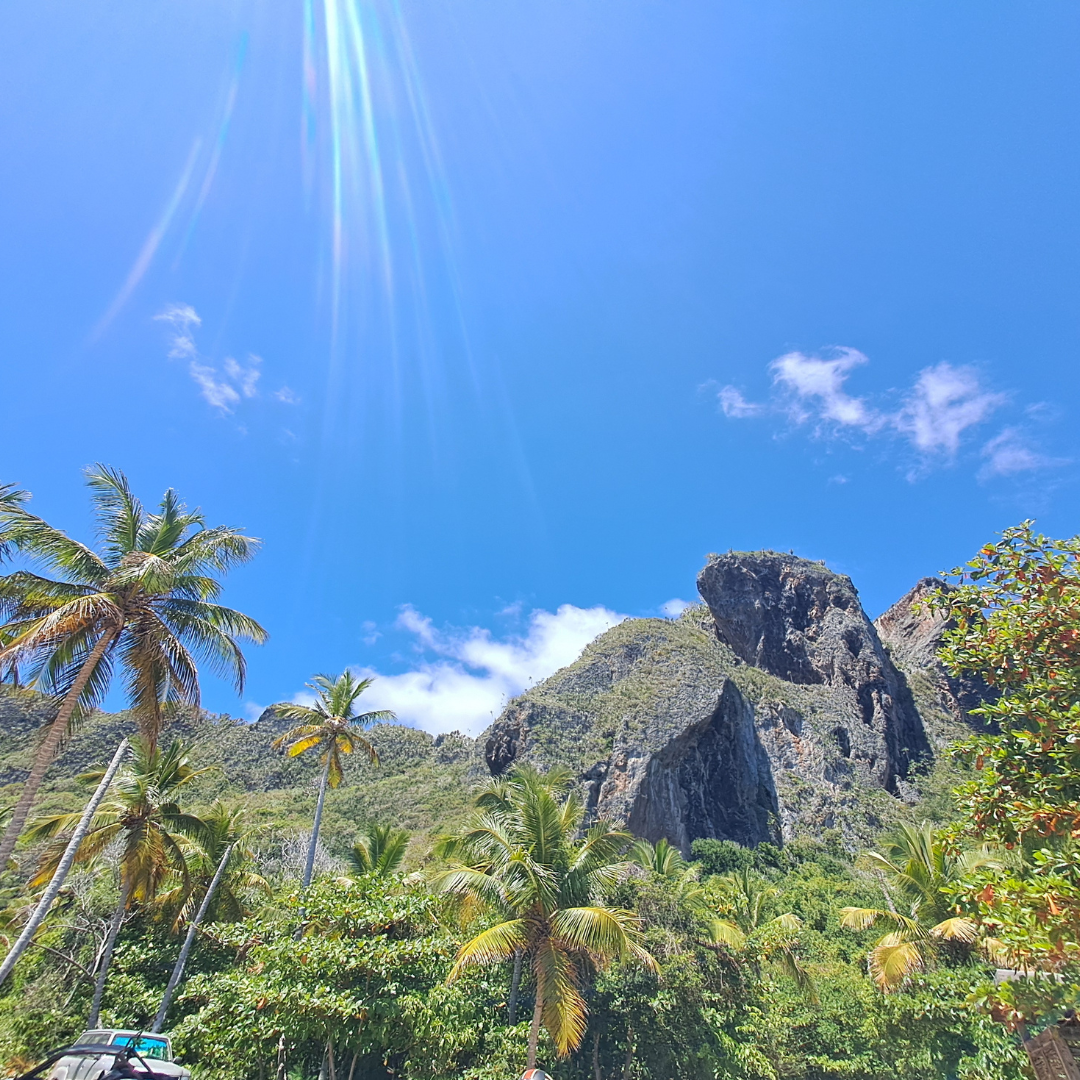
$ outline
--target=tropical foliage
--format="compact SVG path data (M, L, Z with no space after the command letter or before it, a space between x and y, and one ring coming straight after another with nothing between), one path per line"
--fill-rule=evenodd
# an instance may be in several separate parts
M958 747L957 753L972 767L972 777L957 794L961 818L955 832L970 841L1000 845L1017 856L1007 862L972 867L959 893L976 916L983 932L998 940L1013 967L1052 975L1039 985L1068 987L1080 980L1080 537L1062 541L1040 536L1028 522L1006 531L998 543L985 546L971 563L953 572L958 588L940 595L939 607L952 621L941 656L953 675L980 678L998 696L977 711L991 730ZM1017 1023L1031 1018L1013 989L998 995L1000 1015Z
M600 820L578 835L585 811L567 773L545 777L527 766L492 784L477 799L477 815L468 831L444 841L442 851L451 865L436 878L443 893L488 907L501 918L460 947L450 977L456 980L471 966L488 965L523 957L533 976L535 1001L529 1037L527 1067L534 1068L541 1023L562 1056L581 1046L588 1012L582 987L592 969L601 969L614 960L632 960L653 971L657 963L641 944L639 919L631 911L604 905L602 893L614 884L625 865L624 853L633 838Z
M957 854L947 839L928 822L918 826L902 824L896 836L886 840L883 852L866 851L860 861L880 881L888 908L845 907L841 911L841 926L861 930L882 922L895 927L879 940L869 955L870 972L880 988L891 991L914 972L931 966L944 949L953 957L967 957L977 941L977 927L972 919L958 913L956 887L965 874L980 866L1001 865L1002 857L986 848Z
M252 618L217 603L221 576L253 555L259 543L233 527L208 527L201 512L188 510L171 489L164 494L156 513L148 513L132 492L124 473L100 464L86 471L101 543L96 551L28 512L24 492L0 491L0 554L16 552L44 573L22 568L0 579L0 670L22 671L31 684L58 700L57 714L38 750L27 781L0 840L0 866L7 861L22 830L47 769L72 724L102 701L117 667L122 672L131 709L149 746L157 742L168 703L199 704L199 659L242 691L246 669L239 641L264 642L267 633Z

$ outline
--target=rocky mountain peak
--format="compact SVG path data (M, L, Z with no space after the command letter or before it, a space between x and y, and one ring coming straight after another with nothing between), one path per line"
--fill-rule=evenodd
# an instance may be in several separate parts
M591 812L620 822L651 841L665 837L685 851L696 837L718 837L750 844L838 827L854 836L882 811L880 800L912 796L906 779L914 762L930 757L931 744L905 674L897 668L864 610L851 580L820 563L773 551L713 555L697 577L704 606L688 610L678 620L628 619L589 645L579 660L513 700L485 736L485 758L492 774L504 772L519 760L568 765L579 772ZM887 626L913 655L933 651L932 628L901 619Z

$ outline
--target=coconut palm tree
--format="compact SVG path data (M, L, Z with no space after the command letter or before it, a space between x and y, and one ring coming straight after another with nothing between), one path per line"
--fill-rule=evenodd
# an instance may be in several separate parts
M397 871L404 857L409 840L409 833L387 824L369 824L363 831L360 837L349 853L348 858L354 872L361 875L373 873L380 877L388 877Z
M57 576L47 577L21 569L0 580L0 671L21 665L29 674L32 685L58 699L57 713L38 748L29 775L0 842L0 866L6 863L22 830L44 776L72 722L102 701L117 667L124 673L129 706L150 749L157 740L168 703L200 703L198 658L243 690L246 667L239 641L263 642L268 635L253 618L215 603L221 589L219 578L235 565L250 560L260 542L231 527L208 528L200 511L189 511L172 490L165 492L156 513L148 513L134 496L123 473L100 464L86 472L101 541L96 552L26 511L22 498L0 499L0 536L3 544Z
M108 929L97 974L88 1027L97 1026L105 983L124 914L132 904L151 906L164 882L172 875L188 876L184 839L205 839L206 827L202 819L181 809L179 799L190 784L206 771L194 768L185 745L177 739L165 750L141 735L132 740L134 759L117 773L111 790L91 820L90 827L76 853L76 861L85 862L99 857L114 843L119 843L119 900ZM27 830L30 841L54 840L42 857L37 877L29 883L33 886L49 882L66 846L68 832L76 827L80 813L66 813L43 818ZM99 780L100 772L86 774L86 780Z
M374 747L363 733L372 723L396 719L395 714L387 710L378 710L360 714L355 713L356 700L372 683L372 678L357 679L347 670L335 680L323 674L316 676L308 686L315 692L316 700L312 705L286 704L275 706L278 715L297 724L272 742L275 749L285 746L288 756L296 757L310 750L318 750L323 764L312 832L302 882L303 889L310 886L327 787L337 788L343 778L342 757L358 749L366 752L371 762L377 764L378 757Z
M246 807L217 800L199 815L203 825L197 837L182 837L179 841L185 857L184 872L174 875L170 886L159 891L154 907L172 922L173 929L192 921L192 916L205 899L224 856L228 851L227 868L210 898L203 918L212 923L237 922L253 914L260 901L272 893L270 885L253 867L255 853L251 843L261 830L260 826L252 824Z
M772 915L780 891L749 869L742 869L713 880L713 887L720 891L720 916L710 920L709 926L711 942L748 957L756 964L759 958L775 965L813 998L815 994L812 978L798 957L796 935L803 924L792 911Z
M587 1008L580 987L591 968L599 968L617 959L632 960L656 972L656 961L641 943L639 919L631 912L604 906L602 892L617 881L627 866L623 854L632 837L601 820L578 836L584 809L564 772L544 776L529 767L520 767L480 796L471 828L460 836L444 839L437 849L451 864L435 878L441 891L489 907L500 921L461 946L449 978L457 978L470 966L503 962L521 955L527 960L535 982L535 1002L529 1038L527 1068L534 1068L541 1024L550 1034L561 1057L580 1046L586 1027Z
M215 922L236 922L250 914L252 901L258 896L268 896L271 891L267 882L250 867L253 856L249 841L257 830L246 823L246 812L242 806L231 807L218 799L201 818L203 825L197 839L180 838L186 854L186 865L174 891L158 895L157 905L166 911L176 911L175 926L186 917L188 924L184 942L163 996L151 1030L156 1033L161 1030L175 991L181 980L198 929L205 919ZM192 915L195 902L198 906Z
M869 955L870 972L877 985L885 991L895 990L909 974L934 964L943 946L969 957L978 936L975 922L959 914L951 889L968 870L1001 862L1003 855L987 847L957 854L931 824L925 822L918 826L903 824L893 839L885 843L883 852L870 851L861 856L860 864L880 879L888 905L885 909L846 907L840 910L841 926L862 931L877 923L888 923L894 927L879 940Z
M665 877L676 877L687 869L688 865L678 848L674 847L666 838L662 838L654 845L645 839L638 839L631 846L628 853L629 860L645 869Z

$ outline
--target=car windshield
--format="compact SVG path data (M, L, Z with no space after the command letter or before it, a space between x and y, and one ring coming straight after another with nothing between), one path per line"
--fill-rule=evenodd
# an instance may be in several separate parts
M134 1042L136 1052L144 1057L167 1061L171 1060L169 1052L168 1042L164 1039L142 1036L123 1035L117 1034L113 1041L113 1045L129 1046Z
M112 1033L107 1031L90 1031L82 1034L77 1041L79 1045L88 1045L107 1044L111 1041Z

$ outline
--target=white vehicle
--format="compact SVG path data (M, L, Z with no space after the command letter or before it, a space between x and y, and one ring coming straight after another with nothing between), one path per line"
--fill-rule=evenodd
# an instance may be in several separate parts
M78 1047L101 1046L102 1052L97 1056L84 1054L65 1056L57 1061L48 1075L48 1080L96 1080L112 1069L116 1055L109 1052L109 1047L128 1048L134 1044L134 1051L145 1060L146 1065L153 1073L183 1080L191 1080L191 1073L173 1060L171 1042L167 1036L120 1029L96 1029L82 1033L73 1045ZM131 1056L130 1063L132 1070L138 1073L147 1072L137 1057Z

